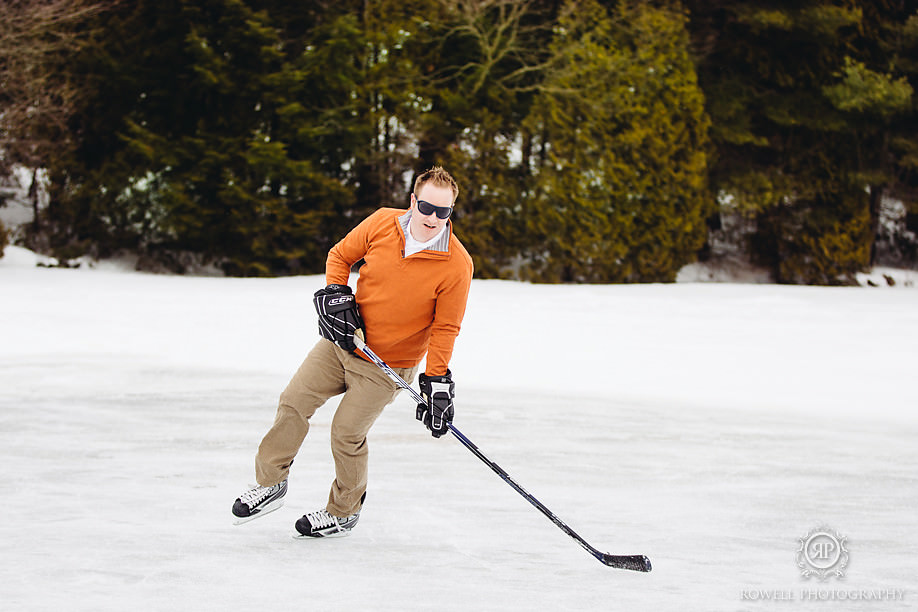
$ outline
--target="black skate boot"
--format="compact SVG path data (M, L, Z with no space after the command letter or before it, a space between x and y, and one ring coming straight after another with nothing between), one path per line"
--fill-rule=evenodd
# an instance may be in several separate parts
M342 518L333 515L324 509L314 512L308 513L296 521L295 528L301 535L296 537L305 538L340 537L347 536L359 519L359 512L350 516Z
M269 513L283 506L283 499L287 491L287 479L269 487L257 486L247 491L235 500L232 511L236 518L234 524L239 525Z

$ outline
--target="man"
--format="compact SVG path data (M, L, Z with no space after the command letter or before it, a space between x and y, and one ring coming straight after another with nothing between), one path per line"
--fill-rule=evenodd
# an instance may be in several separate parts
M394 400L400 388L354 346L354 333L364 334L366 344L404 379L412 380L426 352L426 370L418 377L423 403L418 405L416 415L436 438L446 433L454 414L454 386L448 365L466 306L473 270L471 257L452 232L451 215L459 191L455 181L443 168L435 167L417 176L408 209L382 208L370 215L329 251L326 266L327 287L314 294L321 337L281 395L275 422L262 441L256 456L256 487L237 498L232 509L238 525L282 507L290 467L309 429L309 418L330 397L344 393L331 424L331 442L336 474L325 508L302 516L294 525L302 537L345 536L356 524L366 494L368 467L367 432L386 405ZM347 284L352 265L363 259L355 295Z

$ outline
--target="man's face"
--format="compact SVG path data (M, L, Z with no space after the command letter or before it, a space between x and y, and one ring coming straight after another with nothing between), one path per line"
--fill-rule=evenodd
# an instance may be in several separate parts
M418 194L411 193L411 217L409 225L409 230L413 238L420 242L425 242L435 237L447 223L448 219L439 219L434 212L424 216L418 209L418 200L423 200L437 207L451 207L453 202L453 191L448 187L440 187L427 183L422 186Z

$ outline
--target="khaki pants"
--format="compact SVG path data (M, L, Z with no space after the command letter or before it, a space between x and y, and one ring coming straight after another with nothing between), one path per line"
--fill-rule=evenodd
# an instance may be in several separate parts
M256 456L256 481L263 486L271 486L287 478L292 463L309 430L309 420L318 408L333 396L344 393L331 424L331 446L337 477L332 485L326 510L335 516L346 517L360 510L361 499L367 488L368 464L367 433L384 408L394 400L400 388L377 366L338 347L327 339L321 339L306 358L281 395L274 424L262 440ZM408 382L413 381L416 368L393 369Z

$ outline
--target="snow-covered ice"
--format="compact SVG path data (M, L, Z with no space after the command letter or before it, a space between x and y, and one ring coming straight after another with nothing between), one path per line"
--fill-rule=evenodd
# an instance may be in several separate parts
M324 283L320 276L277 279L243 279L161 276L107 269L36 269L32 255L12 246L0 263L0 485L3 501L0 601L6 610L755 610L885 610L918 608L918 418L915 368L918 355L918 291L907 288L824 288L729 284L547 286L476 280L451 366L457 383L457 426L530 492L597 548L616 554L648 554L655 567L648 575L612 569L599 564L451 437L435 441L414 418L414 406L405 394L384 412L371 433L371 485L360 523L350 538L311 542L292 540L294 520L324 504L333 474L327 436L335 401L320 410L294 467L286 507L257 521L233 527L230 506L253 479L253 454L274 415L277 396L317 337L310 295ZM804 579L797 565L798 540L823 525L846 537L849 558L844 578Z

